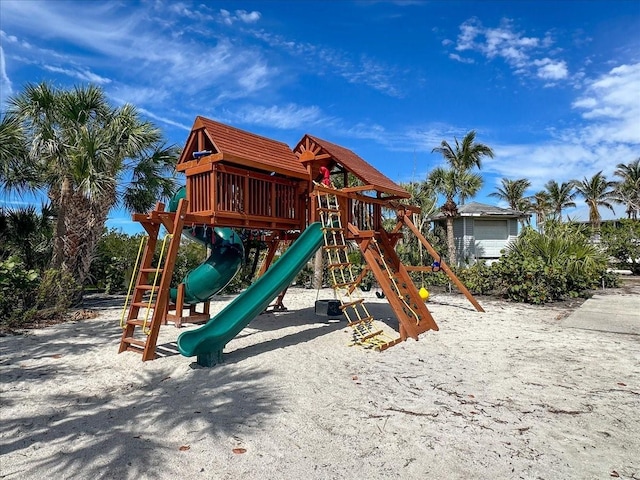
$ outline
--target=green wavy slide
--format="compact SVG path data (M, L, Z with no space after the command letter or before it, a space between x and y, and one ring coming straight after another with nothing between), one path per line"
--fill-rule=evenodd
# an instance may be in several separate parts
M222 353L226 344L232 339L269 305L272 300L293 281L296 276L323 243L323 234L321 224L317 222L312 224L307 228L301 234L275 263L256 281L237 297L219 313L200 328L182 333L178 338L177 345L181 354L187 357L197 356L197 363L202 366L210 367L222 362Z
M209 247L211 252L205 261L186 275L182 282L185 286L184 303L189 304L195 304L206 301L224 288L235 276L241 268L245 255L243 243L240 237L232 228L214 228L203 225L184 227L182 234ZM186 187L182 187L169 202L169 211L175 212L180 199L186 197ZM177 296L177 289L173 288L170 292L171 301L175 301Z

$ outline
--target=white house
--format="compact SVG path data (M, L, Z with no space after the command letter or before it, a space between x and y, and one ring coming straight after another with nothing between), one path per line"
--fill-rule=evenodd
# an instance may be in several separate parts
M520 220L529 217L529 214L510 209L483 204L475 202L458 206L459 216L454 219L454 238L456 243L457 263L462 264L472 264L479 260L490 263L496 260L501 256L501 252L509 242L518 236ZM441 212L431 217L432 223L440 225L446 230L446 218Z

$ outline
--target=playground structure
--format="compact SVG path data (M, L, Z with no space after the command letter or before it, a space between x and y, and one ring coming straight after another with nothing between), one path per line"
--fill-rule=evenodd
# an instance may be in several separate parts
M205 323L202 327L181 333L176 344L184 356L196 356L200 365L211 366L222 361L223 347L277 298L274 309L284 309L283 298L290 283L321 247L324 252L331 283L353 334L354 343L383 350L409 338L417 339L420 334L438 327L410 276L409 271L431 271L433 266L404 266L394 249L405 228L416 236L433 258L441 258L412 222L411 214L420 210L403 202L410 196L407 192L350 150L310 135L305 135L292 150L285 144L198 116L177 165L177 170L186 174L186 185L172 201L167 211L161 202L148 214L133 214L148 234L147 244L141 247L137 270L132 281L130 298L123 308L121 350L141 352L143 361L154 359L160 326L170 321L179 326L184 322ZM209 319L208 299L224 287L235 275L244 251L237 230L259 231L261 239L268 247L256 281L216 316ZM399 336L394 338L377 329L358 287L368 271L373 274L399 322ZM170 285L182 232L208 244L210 256L174 290ZM438 266L480 312L482 307L441 259ZM357 244L366 263L360 274L348 258L349 244ZM383 226L383 212L396 212L396 225L388 232ZM290 247L271 265L283 242L292 242ZM158 237L162 226L168 231L161 243ZM197 312L196 304L203 302L203 312ZM189 306L189 315L182 313Z

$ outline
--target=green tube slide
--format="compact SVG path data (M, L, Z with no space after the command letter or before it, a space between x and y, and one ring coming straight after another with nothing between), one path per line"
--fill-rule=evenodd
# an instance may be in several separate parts
M182 234L207 246L211 252L205 261L187 274L183 280L185 287L184 304L194 304L207 301L226 286L234 277L241 268L244 257L244 247L240 236L233 230L229 228L214 228L204 225L184 227ZM174 196L169 203L169 211L176 211L179 200L186 197L186 188L182 187ZM173 288L170 292L171 301L175 301L177 296L177 289Z
M232 339L269 305L272 300L291 283L297 274L306 264L323 242L323 234L321 224L317 222L310 225L273 265L256 281L237 297L219 313L200 328L184 332L178 337L177 345L181 354L188 357L197 356L197 363L202 366L210 367L222 361L222 353L226 344Z

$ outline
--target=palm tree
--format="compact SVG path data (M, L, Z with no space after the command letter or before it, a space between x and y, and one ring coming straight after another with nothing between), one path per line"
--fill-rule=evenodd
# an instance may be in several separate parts
M640 157L628 164L619 163L613 175L620 177L622 179L616 183L615 194L616 201L626 206L626 212L629 219L637 220L640 212Z
M411 195L406 201L409 205L417 206L421 209L420 213L414 215L413 222L420 231L425 234L427 230L427 223L432 214L436 212L437 195L436 194L427 182L410 182L408 183L400 183L400 186L404 189Z
M453 229L454 219L459 215L457 205L455 201L455 196L465 198L474 196L479 190L482 184L482 179L479 174L472 173L467 171L459 171L452 168L438 167L430 172L426 182L428 187L438 194L442 195L447 199L440 209L445 217L446 223L448 254L448 262L453 265L456 261L456 249Z
M493 159L494 155L493 150L485 144L475 143L476 132L473 130L466 134L461 143L454 137L455 146L453 147L445 140L442 141L440 147L433 148L432 152L436 152L441 154L452 168L459 171L466 171L471 170L474 166L481 170L481 161L482 157L487 156Z
M138 211L147 211L157 200L168 197L175 187L171 174L177 157L175 148L163 146L161 132L150 123L142 120L136 109L129 104L115 109L109 105L103 91L96 86L78 87L68 91L56 89L45 83L27 85L23 92L9 99L9 113L19 120L25 135L31 142L24 171L37 173L30 183L45 190L57 215L54 231L53 267L70 273L80 285L88 274L91 260L110 210L122 201L125 207ZM123 183L126 173L131 175L131 182Z
M403 202L421 209L419 213L412 213L412 222L425 237L429 238L429 221L432 216L437 210L437 195L429 185L425 182L418 182L412 181L407 183L401 182L399 185L410 194L410 197ZM412 235L405 238L401 238L398 243L398 252L406 263L414 265L421 259L420 254L422 246L416 237ZM387 230L391 230L396 226L397 222L394 211L394 215L384 221L383 225Z
M601 216L599 211L599 207L605 207L616 213L611 203L613 198L615 182L607 181L600 171L589 179L585 178L581 181L575 180L573 183L576 193L583 197L589 208L589 220L592 227L595 231L600 228Z
M4 210L0 208L0 260L13 255L18 256L24 264L25 269L29 270L33 269L44 270L49 264L51 253L51 242L53 226L53 213L48 205L43 205L38 213L35 206L29 206L25 208Z
M546 183L545 188L549 197L549 202L553 213L553 217L555 220L562 221L562 210L571 207L577 206L573 200L577 193L573 191L574 187L573 182L563 182L559 185L555 180L551 180Z
M536 215L536 225L539 232L544 232L544 225L552 210L549 194L545 191L539 191L531 197L529 211Z
M501 180L502 187L497 187L495 192L490 193L489 196L498 198L506 202L511 209L519 211L526 211L529 202L525 194L526 189L531 186L531 182L526 179L511 180L503 177Z
M453 264L456 260L453 227L454 218L458 216L457 205L455 201L456 196L461 205L469 198L474 196L481 189L483 181L481 176L470 172L474 167L481 168L481 160L485 155L493 159L494 151L486 145L475 142L476 133L473 129L467 133L461 143L454 136L454 146L443 140L440 145L432 150L442 155L450 168L438 167L428 175L427 182L436 193L444 196L446 200L441 209L446 218L448 251L449 261Z
M23 168L27 154L27 144L21 124L16 116L4 113L0 121L0 190L6 190L15 187L23 186L19 183L27 179L22 175L17 175Z

